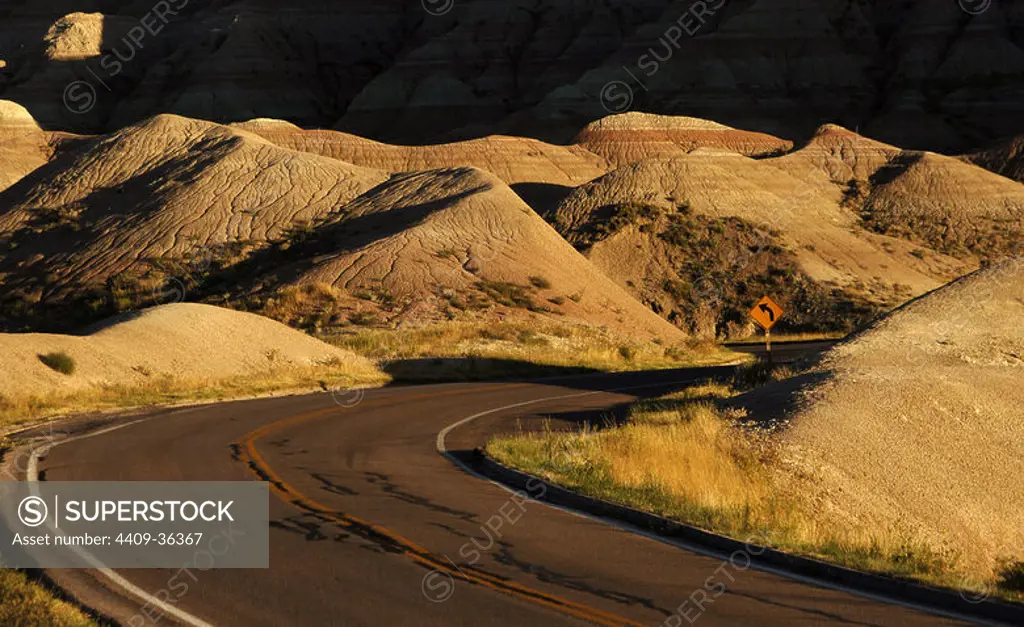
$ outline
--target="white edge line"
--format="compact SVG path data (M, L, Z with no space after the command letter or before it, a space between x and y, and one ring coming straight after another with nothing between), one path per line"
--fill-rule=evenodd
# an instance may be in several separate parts
M752 561L750 568L806 584L850 594L875 601L919 611L929 614L994 627L1010 627L1006 624L970 617L957 613L861 590L813 577L802 575ZM668 384L659 383L545 397L494 408L471 415L447 426L438 433L436 440L437 451L466 473L492 484L509 493L516 494L520 492L471 468L449 452L445 445L446 436L454 429L485 416L504 411L548 401L562 400L605 393L614 393L652 387L661 387ZM577 517L600 523L665 544L705 556L723 560L730 559L728 555L693 543L660 536L634 525L609 518L601 517L543 500L538 500L528 495L530 499L549 507Z
M213 625L173 605L160 600L121 576L112 569L107 567L93 555L80 547L73 547L76 552L112 583L139 599L184 623L193 627L213 627ZM144 419L134 421L37 447L31 450L26 475L26 480L31 483L30 491L35 497L39 495L38 482L38 464L40 456L60 445L105 434L144 421ZM53 529L52 524L48 522L48 526Z

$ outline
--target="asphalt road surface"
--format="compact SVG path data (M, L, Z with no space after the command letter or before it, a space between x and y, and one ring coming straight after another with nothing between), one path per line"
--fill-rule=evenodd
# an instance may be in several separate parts
M168 588L172 570L123 570L118 573L139 588L210 624L231 626L406 625L688 625L897 625L946 625L959 623L929 614L733 564L532 501L517 501L502 487L470 475L436 450L438 433L459 420L483 412L491 412L448 433L447 449L466 452L495 434L549 415L556 422L578 419L580 412L610 408L642 395L662 394L723 370L693 370L584 376L539 382L477 383L385 388L358 394L324 394L237 402L158 412L128 426L56 447L40 464L46 480L254 480L258 475L272 480L271 568L259 570L212 570L190 573L186 590ZM158 614L91 571L52 571L48 574L85 602L130 625L151 625ZM729 589L709 603L698 593L712 577ZM159 625L176 622L164 616Z

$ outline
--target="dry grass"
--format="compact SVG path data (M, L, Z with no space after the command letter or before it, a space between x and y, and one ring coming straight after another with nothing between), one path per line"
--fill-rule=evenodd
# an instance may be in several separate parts
M721 401L736 394L735 386L713 383L695 386L677 394L636 403L623 423L597 430L587 427L578 432L532 432L498 438L489 443L488 452L500 461L585 494L666 516L707 530L742 539L755 535L771 546L859 569L949 587L958 587L966 580L981 580L981 573L968 572L959 555L887 529L864 529L832 522L803 496L802 478L791 475L780 464L771 434L746 423L742 411L726 408ZM1005 598L1018 598L1009 584L997 588ZM1015 582L1013 568L1006 568L1002 580ZM994 589L1001 584L988 573L983 577ZM742 384L750 377L739 375L735 383Z
M346 293L326 283L311 283L298 286L288 286L276 292L272 298L249 304L254 310L258 310L261 315L277 320L295 328L318 331L325 327L341 323L354 314L341 305Z
M306 368L293 367L257 374L218 379L188 379L165 376L155 377L142 384L103 385L76 391L37 395L0 395L0 424L7 424L90 411L137 408L158 405L233 399L280 393L299 392L325 388L358 387L380 385L387 382L388 377L376 369L337 362Z
M56 597L44 587L30 580L24 573L14 570L0 570L0 624L19 627L83 627L97 625L94 621L74 606Z
M596 439L599 456L605 460L612 480L618 484L634 488L656 486L704 508L730 510L769 500L768 484L749 470L757 468L756 459L740 437L736 436L724 421L720 420L716 409L708 402L688 403L681 409L655 409L641 416L630 426L616 432L614 437L601 436Z
M825 341L842 339L847 334L840 332L807 332L803 333L773 333L771 339L773 344L781 343L794 342ZM733 344L760 343L764 343L764 335L763 331L758 330L748 336L744 337L733 338L724 343L727 345Z
M530 324L518 322L480 323L472 322L454 322L413 329L369 329L323 338L333 344L381 362L394 362L423 359L480 360L531 365L540 368L553 368L616 371L669 368L717 364L746 359L745 355L732 353L711 343L699 343L672 346L621 338L604 329L575 325L571 326L537 321ZM503 373L499 367L493 374L500 377Z

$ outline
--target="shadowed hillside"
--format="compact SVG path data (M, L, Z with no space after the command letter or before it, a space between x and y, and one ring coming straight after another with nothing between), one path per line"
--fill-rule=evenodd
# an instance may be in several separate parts
M249 2L189 3L164 19L158 32L135 45L126 35L154 5L147 2L110 3L90 0L70 6L62 2L0 2L0 97L23 103L46 128L84 132L108 131L165 112L227 123L269 116L308 127L333 128L396 143L431 142L501 133L568 142L583 126L611 112L639 111L700 117L797 141L825 122L836 122L905 148L962 153L1021 132L1024 14L1012 2L992 3L975 16L951 0L839 0L809 4L801 0L763 0L722 3L650 0L621 5L592 2L461 0L451 5L389 0L352 0L341 13L334 2L298 0L283 8ZM64 106L65 87L78 80L92 84L95 98L86 112L82 91L74 93L73 113Z

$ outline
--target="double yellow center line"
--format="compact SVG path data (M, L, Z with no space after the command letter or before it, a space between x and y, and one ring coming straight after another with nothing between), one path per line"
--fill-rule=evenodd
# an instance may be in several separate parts
M426 568L446 573L454 579L458 579L562 612L571 616L609 627L639 627L640 623L510 581L470 567L458 568L449 560L386 528L331 508L302 493L282 478L262 457L256 444L269 434L297 424L336 413L337 407L300 414L263 426L248 433L233 444L238 457L259 478L268 481L274 494L283 501L314 514L366 539L400 553ZM449 390L401 397L395 404L480 392L479 388ZM499 388L505 390L530 386L526 384L507 384L484 388L488 390ZM387 399L379 399L362 405L377 408L387 405Z

